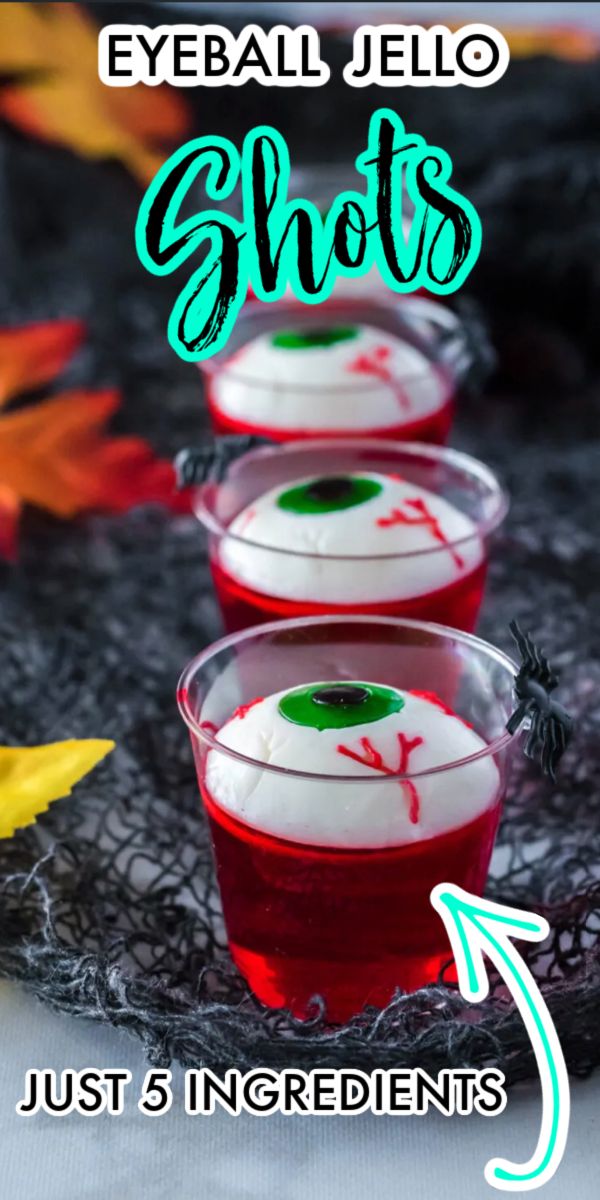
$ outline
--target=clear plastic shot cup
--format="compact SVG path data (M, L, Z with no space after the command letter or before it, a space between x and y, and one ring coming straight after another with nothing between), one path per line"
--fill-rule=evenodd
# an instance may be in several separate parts
M432 887L449 881L479 896L484 888L506 784L506 771L514 740L505 727L513 706L514 663L495 647L469 635L436 625L406 620L338 616L277 622L230 636L205 649L183 672L178 691L179 709L190 731L201 794L210 829L231 955L256 996L270 1006L285 1006L301 1017L310 1013L312 997L321 996L331 1022L343 1021L367 1005L385 1006L397 988L412 990L435 980L452 957L443 922L429 902Z
M484 591L490 539L508 510L507 496L493 473L481 462L455 450L424 445L346 439L331 442L319 440L256 449L235 460L220 483L207 483L196 490L194 506L197 517L208 533L211 568L226 629L231 632L265 621L331 613L409 617L435 621L472 632Z
M423 297L399 297L389 291L368 297L333 297L314 306L289 299L270 304L250 300L241 311L225 350L200 363L208 409L215 432L258 435L279 442L308 438L371 437L445 443L450 430L455 404L472 359L458 318L447 307Z

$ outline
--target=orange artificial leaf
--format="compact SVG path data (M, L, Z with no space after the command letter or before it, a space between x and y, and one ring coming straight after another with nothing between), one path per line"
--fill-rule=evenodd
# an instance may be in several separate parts
M584 25L546 25L540 24L507 26L497 23L496 27L506 40L513 58L548 56L575 62L592 61L600 56L600 37L597 31ZM331 22L316 22L320 32L349 33L356 28L355 18L340 7ZM406 20L406 12L399 6L397 12L389 6L387 12L371 12L370 19L375 26L396 21L400 23ZM464 24L454 22L444 22L444 26L454 32L464 29ZM430 28L435 22L422 20L423 27Z
M570 61L592 61L600 55L600 38L592 30L574 27L542 26L522 26L506 27L498 25L498 30L506 40L512 58L524 58L540 56L553 57ZM447 27L457 33L463 26L453 23Z
M17 394L33 390L50 381L67 363L83 339L85 328L82 322L75 320L57 320L46 322L39 322L12 328L0 329L0 409ZM22 504L20 497L0 476L0 557L12 561L17 558L18 527Z
M506 40L513 58L544 56L553 57L571 61L592 61L600 55L600 40L594 31L572 27L545 27L541 26L504 28L500 25L500 29Z
M187 110L179 94L165 86L150 87L139 85L123 88L107 87L98 77L97 45L98 29L83 9L75 3L2 3L0 7L0 73L17 77L0 89L0 114L27 134L69 147L84 157L95 159L119 159L144 185L151 179L165 158L167 145L179 141L187 129Z
M117 391L75 390L17 408L5 408L15 394L31 391L51 379L61 370L82 340L85 327L78 321L62 320L0 330L0 410L0 477L0 558L15 560L19 520L23 504L34 504L65 520L85 511L123 512L137 504L157 502L175 511L189 511L189 492L176 493L174 468L169 462L158 459L142 437L106 435L105 426L121 403Z
M119 394L113 391L91 391L79 390L53 397L38 404L5 414L0 420L0 481L22 501L37 505L62 518L68 518L87 510L122 512L138 503L157 502L172 506L177 504L174 492L175 479L172 464L157 459L145 441L137 437L107 437L104 433L104 425L119 406Z
M85 333L85 324L76 320L56 320L47 322L34 323L14 328L0 329L0 408L16 395L31 390L51 381L64 367L81 343Z

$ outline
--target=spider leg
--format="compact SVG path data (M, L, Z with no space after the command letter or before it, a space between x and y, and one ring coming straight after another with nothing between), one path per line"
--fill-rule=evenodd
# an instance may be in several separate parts
M549 690L556 686L556 682L550 669L548 661L542 650L529 638L529 644L534 664L537 679L540 684Z
M558 681L552 672L545 654L535 643L529 634L523 636L523 649L525 658L524 669L532 674L537 681L550 691L556 687Z
M534 677L537 673L537 668L535 659L534 648L528 635L524 635L523 646L524 644L523 661L523 669L527 676L534 674Z
M536 668L538 667L537 649L531 638L531 635L525 634L523 639L526 651L526 653L531 665Z
M550 776L553 782L555 781L555 773L556 769L564 751L564 746L562 738L562 730L559 722L551 721L553 732L553 752L551 760L551 769Z
M535 728L536 736L536 750L540 753L542 752L546 741L547 725L547 718L537 709L536 714Z
M524 751L527 757L534 758L538 742L541 740L540 727L541 719L538 710L533 710L531 717L531 723L527 739L525 745Z
M541 658L540 650L532 640L529 634L527 640L530 654L536 671L539 675L543 670L543 665Z
M521 630L516 620L513 620L509 626L510 631L513 636L522 659L524 660L519 674L526 670L529 670L531 665L531 659L526 637Z
M551 718L554 731L557 749L559 756L562 756L567 746L569 739L569 734L562 721L555 718Z
M543 679L542 681L547 691L549 692L555 689L558 683L558 678L551 669L547 658L543 652L539 651L539 655L540 669L543 675Z
M553 673L546 658L543 658L545 675L544 676L544 685L549 694L557 687L559 681L557 675Z
M506 728L510 734L514 734L521 724L528 712L528 699L523 699L507 721Z
M515 641L519 650L522 648L522 638L523 636L518 623L516 619L513 619L509 624L509 630Z
M557 758L557 747L555 727L555 722L550 718L546 723L545 735L543 742L541 761L542 771L550 777L554 781Z
M555 772L566 746L564 730L560 722L551 717L551 722L553 745L552 755L550 763L549 772L550 777L555 783Z
M539 757L543 771L554 781L556 767L571 738L573 722L561 705L550 699L550 693L558 686L558 676L554 674L544 653L535 643L529 634L524 634L516 621L511 621L510 628L521 657L521 664L514 681L514 691L518 706L507 722L506 728L511 734L515 733L521 723L527 721L524 754L532 759Z
M529 669L535 679L539 682L544 682L544 677L548 670L546 659L529 634L525 635L525 642L527 650Z
M571 728L565 725L561 719L551 718L554 732L555 748L554 766L556 766L562 757L569 743L571 735Z
M194 448L185 448L178 452L173 463L175 471L177 487L182 488L196 483L205 481L206 463L206 454L201 450Z
M564 750L569 744L573 735L574 725L574 720L565 710L561 708L558 720L564 741Z

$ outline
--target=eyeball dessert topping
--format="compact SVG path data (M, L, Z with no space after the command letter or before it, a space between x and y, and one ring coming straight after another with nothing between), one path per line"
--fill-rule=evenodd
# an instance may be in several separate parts
M284 330L273 335L271 340L274 347L286 350L309 350L317 348L326 348L340 342L350 341L358 337L358 328L354 326L333 326L311 329L300 329L288 331Z
M285 490L277 498L277 506L287 512L293 513L298 516L312 514L318 515L343 511L360 505L380 494L384 486L377 480L362 476L327 476L317 478Z
M323 433L395 429L431 416L449 403L449 382L437 366L415 345L394 333L365 324L325 324L321 326L289 328L261 334L245 343L223 363L211 382L211 402L219 414L231 421L266 430Z
M468 823L492 805L498 796L499 772L481 737L437 698L365 681L316 681L242 705L215 735L217 743L235 753L232 757L213 747L206 758L205 786L214 802L250 825L278 837L313 845L348 847L388 846L423 840ZM373 784L369 786L351 786L352 779Z
M299 601L334 604L385 603L425 595L457 582L479 567L484 558L484 545L472 520L440 496L399 477L377 473L354 473L300 479L285 487L275 487L254 500L233 519L219 549L220 568L231 578L265 595Z
M279 713L290 722L320 731L328 729L341 729L374 722L401 710L405 702L400 693L392 689L364 684L341 684L337 683L298 689L287 693L279 702Z

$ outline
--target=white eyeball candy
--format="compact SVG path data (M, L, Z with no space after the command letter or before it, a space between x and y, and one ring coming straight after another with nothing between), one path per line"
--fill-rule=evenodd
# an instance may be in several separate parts
M255 500L234 518L217 551L220 568L237 582L269 596L297 601L344 605L394 602L427 595L464 579L481 565L486 551L473 521L443 498L406 480L390 475L357 472L350 475L303 479L270 490Z
M466 825L495 804L500 795L500 775L490 754L441 772L421 775L433 768L460 762L486 749L482 738L433 696L362 682L321 682L273 694L242 706L216 734L217 742L255 761L247 764L213 749L207 756L204 784L212 801L246 823L272 835L307 844L345 848L376 848L420 841ZM264 769L269 765L316 775L315 779L281 775ZM361 779L356 785L318 777L338 775ZM385 778L400 773L415 777L404 780Z
M411 426L437 414L449 404L450 388L447 378L417 347L390 333L365 324L334 324L312 329L300 327L261 335L244 345L217 370L211 381L210 400L217 417L272 434L284 433L289 437L309 434L322 435L364 432L379 433Z

